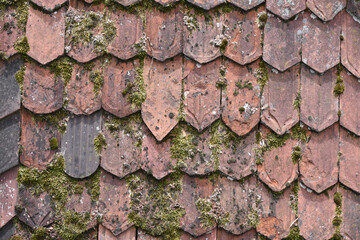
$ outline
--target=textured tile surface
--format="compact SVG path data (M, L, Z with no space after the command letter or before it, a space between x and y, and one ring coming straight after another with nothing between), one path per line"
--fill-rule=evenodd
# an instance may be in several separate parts
M326 21L332 20L341 10L345 8L347 0L307 0L307 7L318 16L321 20Z
M282 19L287 20L289 19L298 13L304 10L305 10L306 6L305 0L286 0L282 1L274 0L267 0L266 3L266 9L281 17Z
M0 200L0 228L1 228L7 224L15 215L15 206L17 201L18 193L18 185L16 180L17 172L18 174L18 169L19 168L15 167L0 175L0 189L1 195Z

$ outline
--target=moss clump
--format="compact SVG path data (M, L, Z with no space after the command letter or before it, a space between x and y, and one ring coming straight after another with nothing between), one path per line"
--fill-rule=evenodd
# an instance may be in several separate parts
M339 96L344 92L345 88L343 80L343 76L342 78L341 73L343 69L343 67L339 64L337 68L337 74L336 72L337 77L336 84L334 88L333 92L335 96Z
M220 65L219 70L220 76L217 82L216 81L216 86L217 88L221 88L221 89L226 87L227 85L227 81L226 76L227 70L225 66L224 65Z
M51 150L55 150L58 149L58 142L57 138L53 137L49 140L50 144L50 148Z
M343 239L340 233L340 226L342 222L342 195L340 192L336 192L334 195L334 201L336 205L335 213L336 213L335 217L334 217L332 222L335 227L335 232L332 238L332 240Z
M96 97L97 97L99 93L103 86L104 82L104 78L102 73L103 72L99 70L95 70L91 72L89 76L89 80L94 84L93 91L94 92Z
M50 70L55 76L56 77L61 77L64 82L65 87L66 86L70 80L72 75L73 67L73 63L69 58L65 57L64 57L50 64Z
M17 39L17 40L14 44L14 48L16 51L20 53L25 54L30 50L30 47L28 43L27 38L28 37L24 36L22 37Z
M21 92L23 92L23 86L25 75L26 66L24 65L16 72L15 77L15 78L19 86Z
M302 100L300 92L299 91L293 103L293 107L294 109L299 111L300 114L300 109Z
M43 227L38 227L33 233L30 239L31 240L49 240L50 238L50 237L47 232L47 229Z
M341 207L342 205L342 194L340 192L336 192L334 195L334 201L336 205Z
M245 112L246 108L245 110L245 106L244 108L243 106L239 108L239 111L241 114Z
M300 188L299 183L298 181L295 181L294 185L291 191L290 200L290 206L292 210L295 214L296 218L298 215L298 196Z
M269 79L268 72L266 65L264 61L260 61L258 70L257 68L255 72L255 77L257 78L257 82L259 83L261 91L262 94L263 92L263 90L267 83Z
M1 51L0 52L0 60L2 60L7 61L8 59L8 57L5 52Z
M254 228L258 227L257 226L260 222L260 215L261 211L259 205L261 201L261 197L257 196L256 195L255 203L250 210L247 215L247 219L248 225Z
M69 113L65 110L63 109L62 109L50 114L45 114L41 115L33 114L33 120L36 121L45 121L49 124L53 126L56 126L61 134L62 134L66 131L67 125L67 121L69 117Z
M298 226L294 226L296 227L292 227L290 230L290 232L287 238L284 239L286 240L304 240L304 239L300 234L300 230Z
M294 164L298 163L301 160L302 156L301 147L297 145L298 146L294 147L291 155L291 158Z
M107 146L106 140L103 134L101 133L99 133L97 137L94 138L94 142L93 140L95 150L98 155L101 155L102 150Z
M100 192L100 181L101 171L98 169L88 180L85 185L87 189L88 193L91 197L91 199L93 202L97 202L99 200Z
M265 11L261 11L263 12L258 13L257 17L256 22L259 28L264 28L265 25L267 21L268 17L267 13Z
M246 88L250 90L254 89L253 88L253 87L252 83L248 80L247 80L243 82L243 80L240 80L236 82L235 85L237 88L242 89Z
M301 124L299 124L295 126L291 129L292 139L297 140L299 140L305 143L309 141L309 137L306 134L306 130L299 125Z
M17 21L17 25L19 29L25 30L28 17L29 5L28 1L26 0L20 0L15 2L17 2L16 12L16 16L15 16Z
M87 231L89 223L90 223L91 219L90 212L80 213L68 210L64 210L61 221L54 226L55 230L61 238L61 239L70 240L76 240L80 236Z
M190 32L191 35L192 31L199 29L199 24L195 15L189 14L188 14L183 17L184 24L189 32Z

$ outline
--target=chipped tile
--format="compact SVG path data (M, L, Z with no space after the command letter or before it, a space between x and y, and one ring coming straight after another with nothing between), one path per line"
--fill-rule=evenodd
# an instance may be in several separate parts
M295 101L298 94L300 77L299 74L300 65L297 65L286 71L282 73L277 72L272 70L268 67L269 80L267 84L264 88L262 103L262 110L261 121L275 132L281 135L294 126L299 120L299 115L297 110L293 106L294 101Z
M25 63L25 67L26 67L23 86L23 94L22 103L24 107L33 112L39 114L44 114L53 112L60 109L63 105L63 97L64 85L63 81L60 77L56 77L55 74L51 73L50 68L46 68L39 65L34 62L29 63Z
M102 224L99 225L98 240L120 240L124 239L129 240L134 240L139 239L139 235L136 239L137 235L136 233L137 231L135 227L132 227L128 229L116 236L109 230L105 228Z
M189 2L197 6L206 10L210 10L210 9L215 7L225 2L225 0L186 0Z
M267 0L266 3L266 8L273 13L281 17L282 19L287 20L291 18L300 12L306 9L306 5L305 0L286 0L282 1L274 0Z
M240 235L234 235L224 230L220 229L218 229L217 234L217 239L222 240L256 240L257 238L257 233L254 228Z
M257 78L255 76L255 71L258 67L258 62L243 67L231 61L225 61L227 85L225 90L223 88L222 99L222 118L225 124L234 131L237 135L241 136L250 132L260 121L260 87L257 82Z
M136 3L140 1L141 0L113 0L116 2L124 6L129 6Z
M258 12L260 12L264 9L261 7L257 10L253 10L245 14L244 14L239 11L234 11L225 14L225 19L227 24L230 28L228 34L231 37L227 46L224 53L225 56L240 64L244 65L254 61L259 58L262 54L261 37L261 33L260 29L256 23L257 17Z
M249 10L266 1L264 0L233 0L227 0L227 2L229 2L233 4L238 7L239 7L244 10Z
M325 21L329 21L333 19L341 10L345 8L347 0L307 0L307 7L318 16L321 20Z
M181 99L182 77L182 66L183 58L179 56L164 62L153 61L149 58L145 58L144 75L144 82L146 89L146 99L142 105L142 118L157 140L160 141L175 127L178 121L179 111Z
M221 90L216 87L216 84L220 77L219 67L220 69L220 59L207 64L201 65L186 59L185 64L184 76L188 76L185 79L184 94L185 98L184 103L185 107L185 117L186 121L196 128L199 132L212 124L217 119L220 117L220 106Z
M349 13L358 19L360 19L360 2L356 0L349 0L347 4L347 8L346 8Z
M360 214L359 216L360 210L360 195L353 192L344 188L340 188L340 192L342 193L342 217L343 223L341 226L340 232L344 235L346 240L355 239L359 239L360 237Z
M167 6L173 3L180 1L181 0L155 0L155 2L159 3L165 6Z
M264 61L281 71L284 71L301 61L301 41L302 35L308 30L305 28L303 28L303 18L301 14L297 19L293 20L294 21L285 22L275 17L269 16L265 25L264 38L263 57Z
M151 56L160 61L163 61L167 59L175 56L182 52L183 39L183 25L184 23L182 9L179 7L177 7L168 12L162 12L154 8L146 13L146 23L144 31L150 42L147 46L147 53Z
M53 1L45 0L31 0L31 2L32 2L38 6L50 12L61 6L63 4L67 2L69 0L51 0Z
M303 154L302 159L299 164L300 168L301 180L305 185L319 193L332 186L337 182L338 178L338 158L337 153L339 149L339 124L335 124L320 133L311 132L310 140L303 149Z
M16 214L15 213L15 206L17 201L18 193L18 188L17 179L16 181L18 171L18 167L15 167L0 175L0 191L1 195L0 200L0 228L4 227Z
M322 131L333 124L338 121L338 97L334 96L333 90L336 84L337 75L336 74L337 70L338 69L334 68L321 75L313 71L308 67L302 64L301 69L301 96L302 100L301 104L300 119L305 124L318 132Z
M61 138L60 134L56 126L51 125L44 120L39 119L34 117L32 113L24 109L21 112L21 147L20 162L24 165L28 167L32 167L40 169L45 169L48 164L52 161L58 149L51 149L50 144L51 139L55 138L60 146L60 142Z
M26 30L26 35L29 45L30 49L27 54L34 59L40 63L45 64L55 59L64 53L65 43L65 12L64 7L58 11L51 14L47 14L40 11L36 10L30 6L29 11L29 16L27 21Z
M11 239L11 235L12 237L15 233L16 228L15 224L11 221L9 222L4 226L0 229L0 240L7 240Z
M130 102L127 99L127 95L122 93L125 91L128 84L132 84L136 79L136 69L139 65L138 60L131 61L127 62L121 62L114 58L111 58L110 62L104 70L104 84L102 90L102 108L120 118L125 117L140 110L136 107L132 107Z
M68 122L66 130L62 137L61 142L61 152L63 153L65 160L65 172L70 176L76 178L84 178L89 176L95 172L99 165L99 156L96 155L94 147L94 139L97 137L101 127L101 110L89 116L71 116Z
M20 70L20 69L23 64L23 60L19 57L14 57L7 61L0 61L0 115L0 119L20 109L20 91L19 86L15 78L16 72Z

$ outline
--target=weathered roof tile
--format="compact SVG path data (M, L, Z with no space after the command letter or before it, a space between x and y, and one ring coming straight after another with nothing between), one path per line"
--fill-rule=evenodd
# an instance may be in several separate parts
M360 235L360 219L359 215L360 203L360 195L353 192L344 188L340 188L340 192L342 193L342 216L343 224L342 222L340 231L346 239L358 239Z
M349 0L347 6L347 11L351 14L358 19L360 19L360 2L356 0Z
M301 11L305 10L306 6L305 0L287 0L283 1L271 0L267 0L266 3L266 7L268 10L281 17L282 19L287 20L291 18Z
M120 240L124 239L129 240L134 240L139 239L139 235L137 235L137 229L134 227L132 227L128 229L116 236L109 230L106 228L101 224L99 225L98 240Z
M225 2L225 0L186 0L189 2L206 10L210 10L210 9L219 5Z
M172 3L174 3L179 1L181 0L155 0L155 2L159 3L165 6L167 6L171 4Z
M341 10L345 8L347 0L307 0L307 7L313 12L321 19L324 21L329 21L333 19Z
M244 10L251 10L249 9L253 8L258 5L264 2L266 0L254 0L250 1L246 0L227 0L227 1Z
M220 240L256 240L257 238L257 233L255 229L252 229L240 235L234 235L224 230L220 229L218 229L217 234L217 239Z
M0 175L0 190L1 194L0 199L0 228L4 227L15 215L15 206L17 202L18 192L18 186L16 178L17 176L18 171L18 167L15 167Z
M16 228L15 227L15 223L14 225L13 221L9 221L7 224L0 229L0 240L7 240L11 239L11 238L15 233Z
M30 1L49 12L53 11L57 8L58 8L63 4L67 2L69 0L54 0L50 1L46 0L32 0Z
M141 0L115 0L115 1L124 6L129 6L136 3L140 1Z

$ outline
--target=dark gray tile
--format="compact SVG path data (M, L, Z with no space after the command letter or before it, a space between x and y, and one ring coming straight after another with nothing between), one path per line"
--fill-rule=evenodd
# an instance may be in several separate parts
M11 221L7 223L4 227L0 229L0 240L8 240L12 237L11 236L15 234L15 224Z

